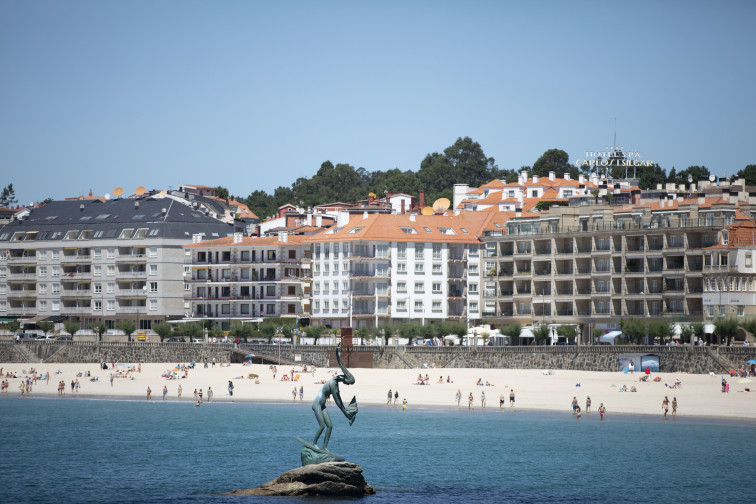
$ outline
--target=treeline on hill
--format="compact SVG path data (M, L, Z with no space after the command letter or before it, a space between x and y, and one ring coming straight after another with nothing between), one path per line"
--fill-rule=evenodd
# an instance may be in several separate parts
M494 158L486 156L480 144L468 137L458 138L454 144L439 152L428 154L421 163L418 171L393 169L385 171L371 171L342 163L336 165L326 160L312 178L300 177L290 187L280 186L271 194L261 190L254 190L247 198L230 196L245 203L262 220L276 214L279 206L289 203L305 207L338 201L350 203L367 198L370 191L381 198L386 192L400 192L416 196L422 188L426 191L426 201L428 205L440 197L452 198L454 184L465 183L472 187L479 186L495 179L501 179L508 183L516 181L520 171L527 170L530 176L546 177L551 170L560 177L569 172L572 178L577 178L580 173L590 176L590 168L578 169L565 151L558 149L549 149L536 160L532 166L524 166L518 169L500 169L496 164ZM650 166L628 168L628 175L638 177L640 189L655 188L658 183L671 182L686 184L689 176L695 181L708 179L710 172L705 166L692 166L679 172L673 167L669 173L657 164ZM756 165L749 165L734 176L746 178L746 185L756 185ZM627 169L623 166L613 166L607 172L613 178L624 178ZM229 198L229 190L218 186L218 197Z

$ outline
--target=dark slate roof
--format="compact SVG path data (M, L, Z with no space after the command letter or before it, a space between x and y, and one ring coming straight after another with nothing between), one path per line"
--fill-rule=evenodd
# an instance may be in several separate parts
M97 200L54 201L32 210L26 218L8 223L0 228L0 242L10 240L15 232L37 231L36 240L63 239L67 232L75 230L82 231L89 230L93 231L91 239L111 239L120 237L122 229L149 229L146 238L167 238L191 240L193 234L204 233L205 239L209 239L231 235L234 231L233 225L221 222L199 211L170 198L158 199L146 197L109 200L104 202Z

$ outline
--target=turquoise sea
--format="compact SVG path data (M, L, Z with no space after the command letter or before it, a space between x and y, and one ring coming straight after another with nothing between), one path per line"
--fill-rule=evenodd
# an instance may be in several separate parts
M519 503L752 502L756 495L753 458L756 451L755 422L684 418L665 422L659 417L608 414L603 424L595 412L577 422L571 413L499 410L413 409L362 407L353 427L330 406L335 429L328 448L363 467L366 480L377 488L377 494L362 500L367 503L412 503L419 502L470 503L511 502ZM212 403L196 407L191 402L0 398L0 466L2 503L84 503L327 502L323 499L219 497L216 493L257 486L300 464L298 436L308 439L314 435L316 421L308 404Z

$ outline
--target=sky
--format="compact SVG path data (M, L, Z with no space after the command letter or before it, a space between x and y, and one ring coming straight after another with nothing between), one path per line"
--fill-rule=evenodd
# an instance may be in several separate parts
M756 135L756 59L752 34L756 10L754 1L456 1L313 1L71 0L3 0L0 4L0 188L12 182L19 204L88 194L103 195L120 186L130 195L137 186L166 190L184 184L220 185L241 196L291 185L298 177L312 177L325 160L373 170L417 170L426 154L443 151L460 137L470 136L501 169L532 165L548 148L564 149L572 162L613 144L616 124L616 144L668 169L704 165L719 176L730 175L756 162L753 146Z

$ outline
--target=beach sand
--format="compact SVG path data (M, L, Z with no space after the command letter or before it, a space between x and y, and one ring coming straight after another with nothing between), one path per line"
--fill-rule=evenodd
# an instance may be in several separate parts
M515 409L562 411L571 415L571 402L575 396L584 412L586 396L591 396L593 413L604 403L608 416L614 413L631 413L663 416L662 403L665 396L678 398L678 416L719 417L738 419L756 419L756 393L745 392L746 386L756 391L756 382L740 384L737 378L725 377L730 385L730 393L721 393L721 376L660 373L652 373L649 382L639 382L640 373L600 372L556 370L550 376L541 370L499 369L368 369L354 368L355 386L339 385L345 405L354 396L363 405L386 405L388 390L399 391L397 409L407 399L409 409L421 407L457 407L455 396L458 388L463 396L459 406L467 410L469 393L473 392L475 411L481 411L481 393L485 392L487 410L499 409L499 397L503 394L505 398L504 408L509 409L509 391L514 390L516 396ZM112 387L109 378L112 369L104 370L97 364L50 364L6 363L0 365L4 377L7 372L16 372L20 378L11 378L7 397L19 397L21 380L33 366L40 373L52 373L49 382L39 381L33 386L31 396L57 396L57 385L62 379L66 384L66 397L95 397L123 399L146 399L147 386L152 388L152 401L161 401L163 385L168 387L167 400L176 401L179 383L183 388L182 401L194 402L193 390L202 388L206 402L208 388L212 386L215 401L292 402L292 387L304 387L304 403L310 404L322 385L321 381L331 378L339 368L317 368L314 374L302 372L302 366L297 366L294 375L300 374L298 382L281 381L282 374L291 374L291 366L279 366L275 381L268 365L249 365L235 364L203 368L200 363L186 378L170 380L160 377L165 371L173 371L175 364L141 364L141 372L137 372L137 363L127 363L133 366L127 376L114 378ZM78 373L88 371L99 380L92 383L89 378L79 377L80 391L72 394L70 385ZM431 385L416 385L418 374L429 375ZM676 377L682 381L682 388L672 389L664 386L673 384ZM637 392L619 392L622 385L637 387ZM230 397L227 389L229 379L234 383L234 395ZM248 377L251 372L259 375L259 384ZM488 386L476 386L478 379L492 384ZM116 369L124 373L128 368L118 363ZM658 375L660 382L650 381ZM445 382L448 375L453 383ZM443 375L443 383L437 382Z

